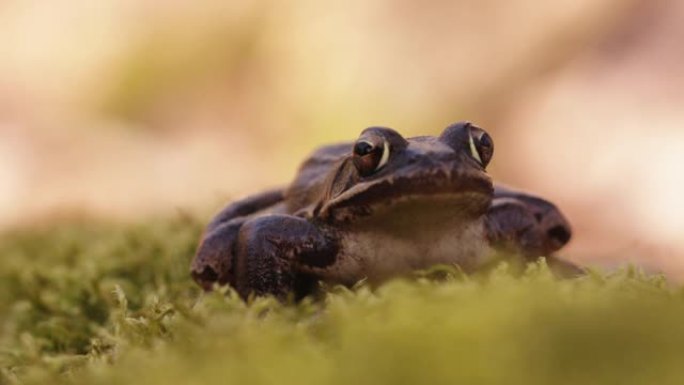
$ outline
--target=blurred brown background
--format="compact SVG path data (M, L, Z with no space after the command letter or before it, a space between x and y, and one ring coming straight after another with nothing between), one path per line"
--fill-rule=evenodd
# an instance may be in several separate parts
M229 199L288 182L302 158L318 144L355 138L364 126L389 125L407 135L438 134L445 125L458 120L472 120L492 133L498 148L490 171L497 180L538 192L561 205L575 225L576 236L564 255L579 262L610 267L628 261L684 279L684 240L680 234L684 221L684 206L677 201L684 193L684 65L684 3L673 0L560 0L555 2L474 0L422 2L412 1L224 1L168 2L121 0L39 2L3 0L0 9L0 226L36 225L67 214L132 219L179 210L209 214Z

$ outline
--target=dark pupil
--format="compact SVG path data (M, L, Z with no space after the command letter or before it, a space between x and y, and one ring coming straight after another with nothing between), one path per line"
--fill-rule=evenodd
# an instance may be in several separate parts
M355 145L354 149L354 153L360 156L364 156L367 155L373 151L374 147L374 146L367 142L360 142Z
M486 134L484 134L480 139L480 146L484 148L484 149L488 149L492 147L492 141L490 136Z

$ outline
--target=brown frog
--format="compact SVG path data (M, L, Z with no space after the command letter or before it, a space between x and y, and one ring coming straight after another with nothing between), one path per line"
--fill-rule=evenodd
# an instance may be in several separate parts
M352 285L363 278L375 282L437 264L455 264L466 272L472 272L492 262L497 250L503 250L529 260L545 255L549 264L572 274L580 273L581 269L550 255L568 242L571 236L570 226L559 210L546 200L494 184L484 170L493 156L493 141L485 131L467 122L450 125L437 137L425 136L406 139L390 128L371 127L364 130L356 142L327 146L318 150L303 163L294 181L288 188L269 191L232 203L219 213L207 227L191 267L192 276L207 291L215 284L229 284L242 296L271 294L282 298L292 294L299 297L309 294L319 280L335 284Z

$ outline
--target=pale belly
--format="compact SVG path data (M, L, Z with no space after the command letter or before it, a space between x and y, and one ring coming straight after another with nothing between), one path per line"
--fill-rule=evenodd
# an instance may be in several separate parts
M457 222L444 224L436 227L424 227L417 225L409 231L399 232L386 231L369 228L346 232L340 239L340 251L334 264L324 269L317 269L313 272L320 278L328 282L350 285L362 279L367 279L372 282L378 282L416 270L423 269L439 264L457 265L465 271L472 271L487 263L493 254L484 234L484 228L482 220L465 224Z

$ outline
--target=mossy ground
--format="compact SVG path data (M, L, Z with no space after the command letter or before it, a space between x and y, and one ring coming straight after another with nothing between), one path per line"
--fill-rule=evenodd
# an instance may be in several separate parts
M364 286L351 290L331 287L323 298L285 305L268 298L255 300L246 305L232 293L202 294L188 277L188 265L201 230L199 221L187 218L124 226L84 222L6 233L0 240L0 384L133 384L433 384L684 384L684 291L667 284L661 277L648 277L630 268L611 275L592 273L578 280L555 281L543 264L532 265L523 275L512 274L503 266L490 273L468 278L451 269L436 269L409 280L396 280L373 290Z

